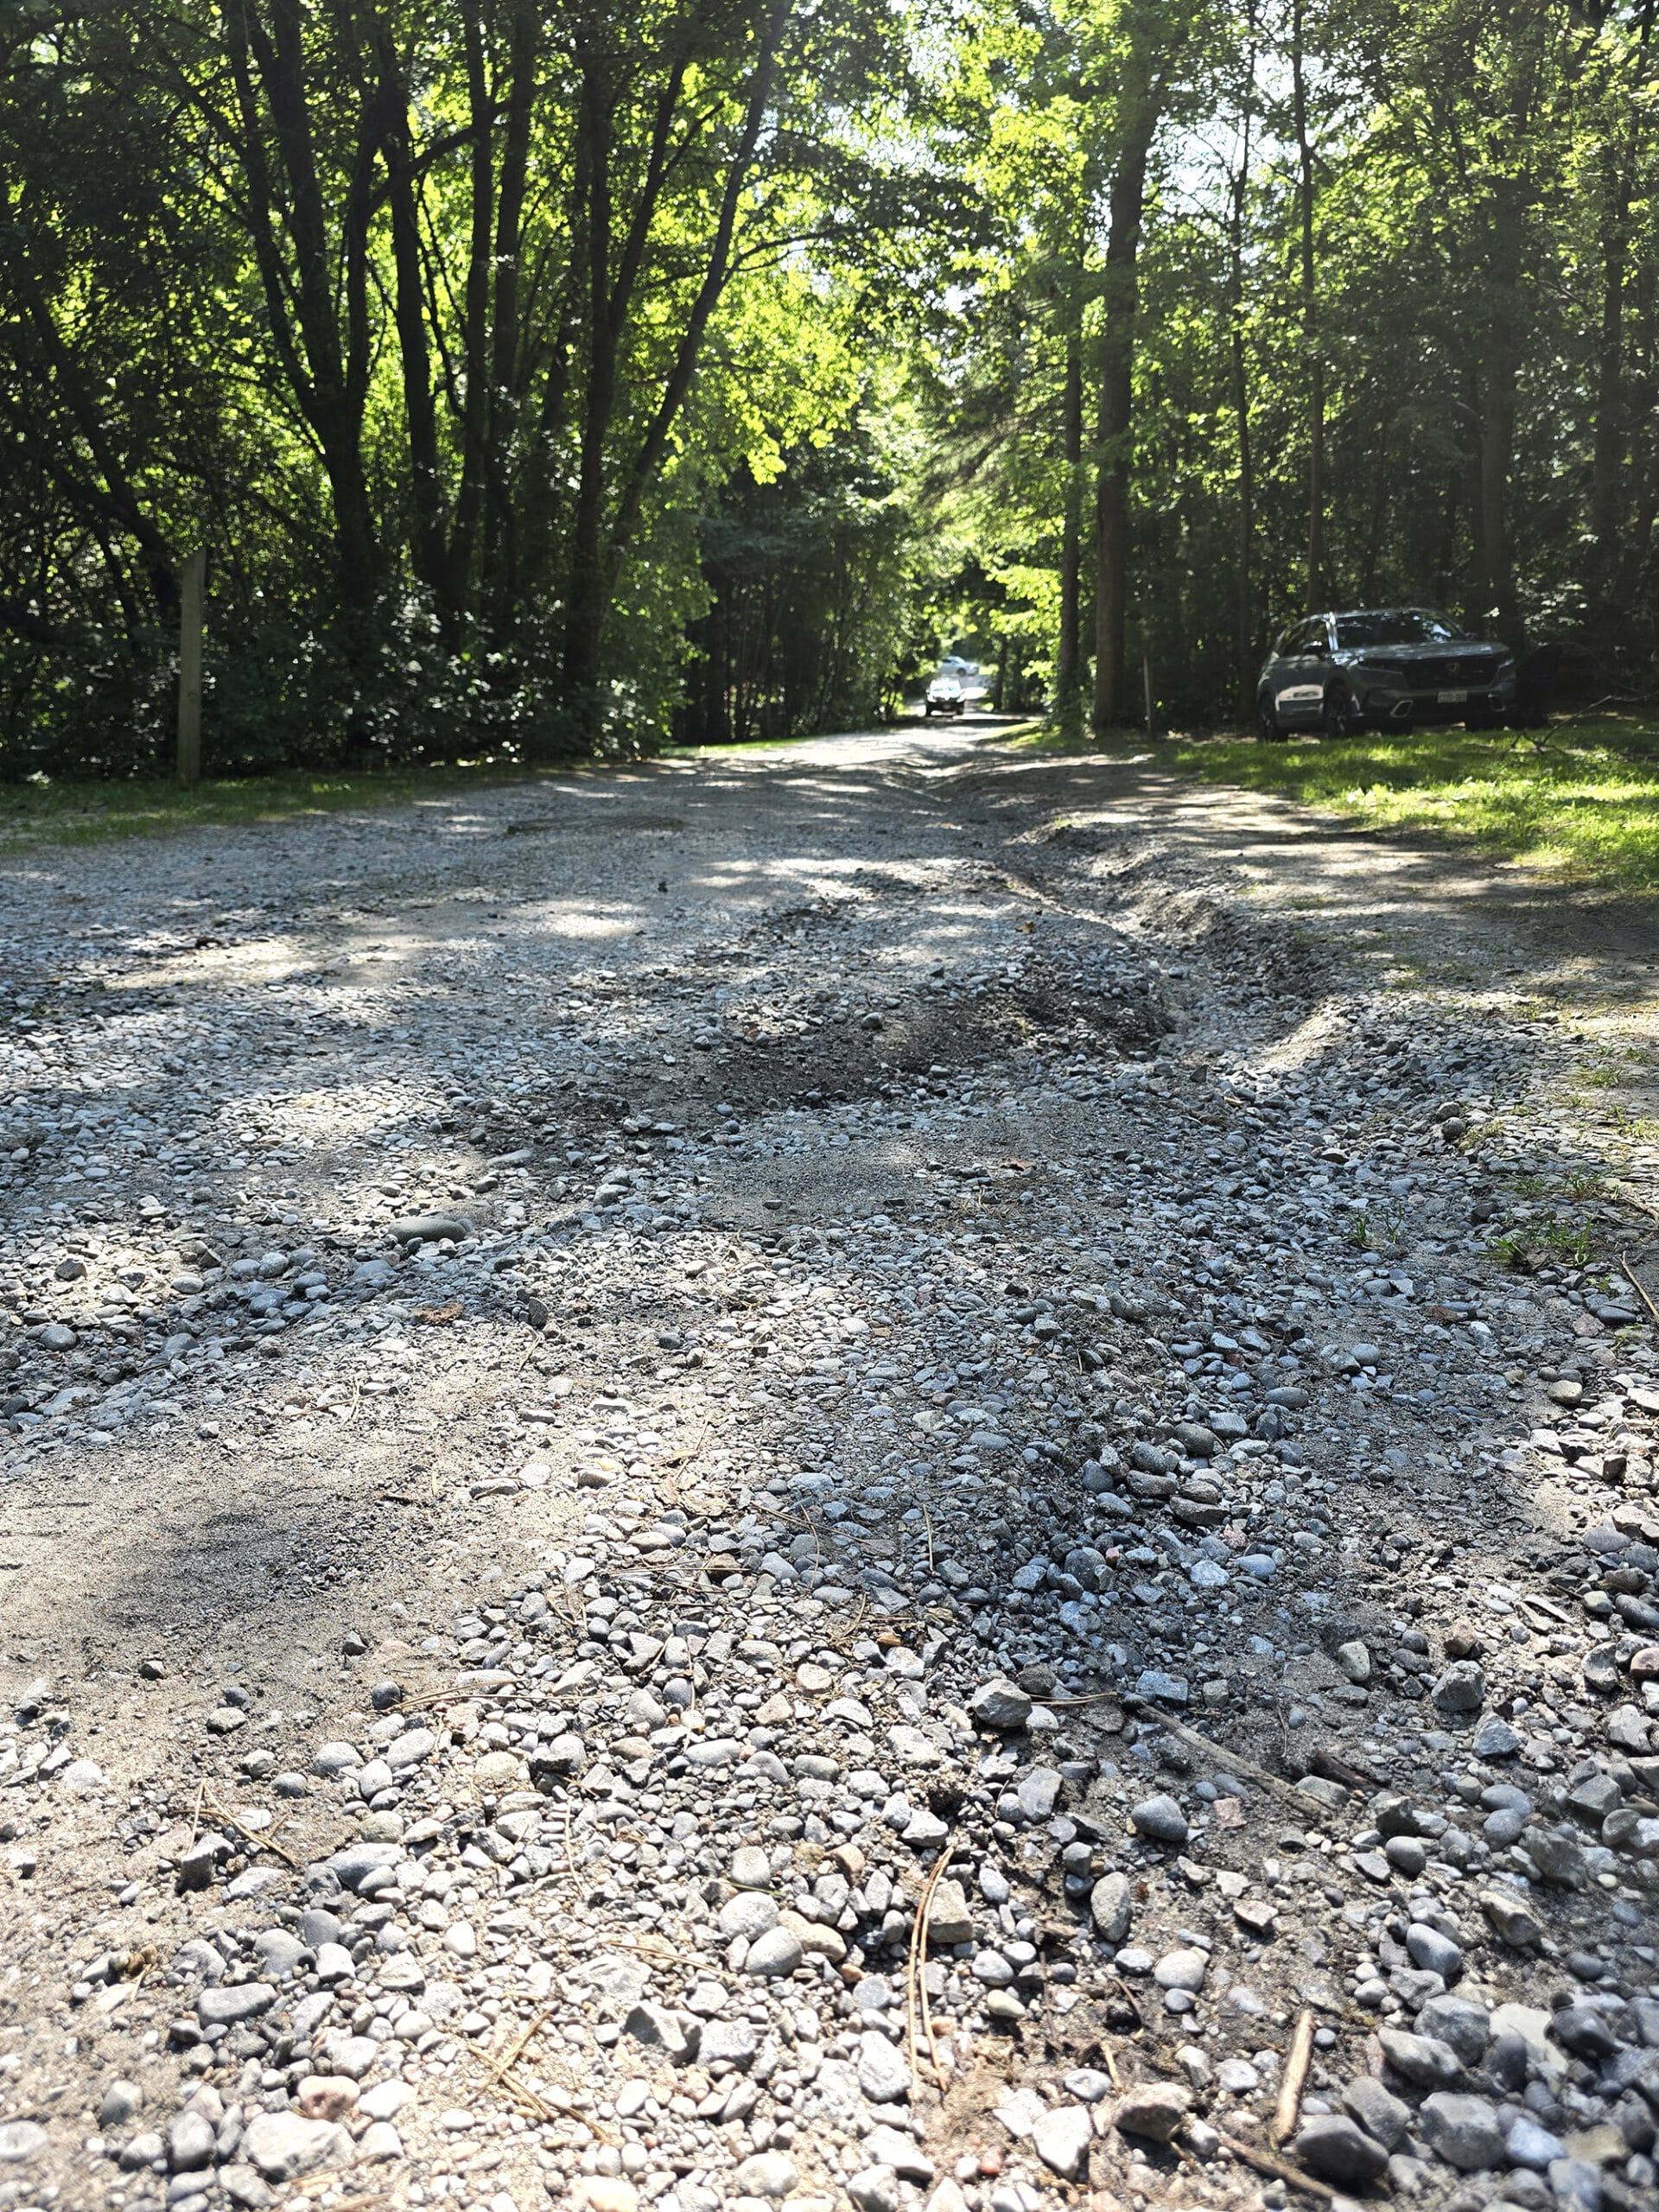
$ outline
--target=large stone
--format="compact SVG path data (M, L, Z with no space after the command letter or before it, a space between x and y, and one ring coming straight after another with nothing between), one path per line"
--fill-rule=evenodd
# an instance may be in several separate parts
M1529 2113L1522 2113L1513 2121L1505 2138L1505 2154L1509 2164L1540 2173L1547 2172L1554 2161L1567 2158L1567 2147L1561 2138L1542 2126Z
M1442 2091L1427 2096L1418 2112L1418 2126L1426 2142L1443 2158L1463 2172L1484 2171L1504 2163L1504 2142L1497 2112L1491 2103L1479 2097Z
M1471 1746L1473 1756L1480 1760L1494 1760L1512 1758L1521 1748L1522 1738L1510 1723L1498 1715L1488 1715L1479 1723Z
M1416 2015L1415 2026L1418 2034L1436 2038L1449 2045L1465 2066L1472 2068L1481 2063L1491 2039L1491 2017L1487 2007L1450 1993L1429 1999Z
M1382 2144L1363 2132L1349 2119L1335 2113L1308 2117L1289 2149L1292 2161L1319 2177L1344 2189L1367 2189L1387 2171L1389 2153Z
M1371 1678L1372 1662L1369 1649L1363 1641L1351 1640L1339 1646L1335 1655L1338 1666L1351 1683L1359 1686L1368 1685Z
M1187 1458L1206 1459L1215 1456L1219 1448L1219 1440L1212 1430L1204 1424L1184 1421L1174 1423L1172 1433L1173 1438Z
M0 2164L23 2164L31 2161L47 2148L48 2139L46 2129L38 2123L26 2119L0 2122Z
M1581 1891L1589 1883L1589 1871L1579 1838L1565 1827L1534 1827L1526 1832L1523 1843L1544 1881L1556 1886Z
M1133 1916L1134 1891L1128 1877L1120 1871L1105 1874L1095 1885L1090 1894L1090 1914L1096 1932L1103 1942L1115 1945L1122 1942L1128 1931Z
M802 1962L805 1954L800 1941L785 1928L775 1927L750 1944L743 1968L751 1976L766 1979L789 1976Z
M969 1715L979 1725L1005 1732L1022 1729L1029 1719L1035 1701L1031 1696L1005 1678L995 1678L982 1685L971 1696L967 1706Z
M324 1863L346 1891L357 1892L368 1877L382 1869L394 1866L404 1855L401 1844L388 1842L357 1842L334 1853Z
M1388 2152L1397 2150L1404 2141L1411 2125L1411 2108L1369 2075L1358 2076L1344 2088L1341 2099L1347 2111Z
M798 2174L793 2161L781 2152L763 2152L751 2156L739 2164L733 2178L739 2195L777 2201L789 2195L796 2186Z
M1463 1955L1460 1947L1438 1929L1423 1923L1413 1923L1407 1931L1406 1948L1414 1965L1426 1973L1439 1974L1447 1985L1455 1981L1463 1971Z
M625 2017L624 2031L649 2048L659 2049L673 2064L688 2063L696 2046L678 2016L664 2006L645 2002L636 2004Z
M198 1994L195 2009L199 2021L204 2028L218 2025L230 2026L262 2015L276 2003L278 1993L274 1986L259 1980L238 1985L206 1988Z
M1452 2047L1438 2038L1384 2026L1378 2031L1378 2038L1388 2063L1404 2079L1423 2088L1442 2088L1461 2078L1462 2063Z
M240 2148L242 2156L253 2164L268 2183L287 2183L311 2172L350 2165L353 2154L353 2140L344 2127L332 2121L307 2120L294 2113L259 2113L248 2124Z
M458 1215L433 1213L397 1218L389 1224L389 1233L400 1243L406 1244L447 1240L459 1243L472 1234L471 1224Z
M953 1946L974 1940L973 1922L962 1885L947 1878L938 1882L933 1890L929 1912L928 1930L930 1942L944 1946Z
M761 1891L768 1889L772 1880L772 1869L767 1853L756 1845L744 1845L734 1852L731 1864L729 1878L739 1889Z
M1027 1819L1033 1822L1045 1822L1052 1816L1062 1785L1062 1777L1056 1769L1039 1765L1032 1767L1020 1778L1015 1792L1017 1801Z
M1072 2104L1046 2112L1033 2123L1032 2142L1043 2163L1065 2180L1080 2180L1086 2175L1092 2129L1091 2116L1086 2105Z
M117 2079L105 2089L98 2108L99 2130L106 2133L124 2125L133 2118L142 2107L143 2101L143 2093L136 2085L124 2079Z
M1485 1701L1486 1687L1484 1671L1476 1661L1463 1658L1450 1664L1432 1687L1431 1697L1438 1711L1448 1718L1465 1717L1479 1711Z
M845 2186L849 2196L860 2212L899 2212L903 2200L901 2181L893 2167L877 2164L861 2170L849 2179Z
M744 1890L729 1898L721 1909L718 1923L721 1935L728 1940L741 1938L752 1942L779 1926L779 1905L770 1895L753 1890Z
M1195 1947L1173 1949L1159 1958L1154 1970L1154 1980L1161 1988L1196 1993L1202 1989L1209 1965L1209 1954Z
M891 2125L880 2123L864 2138L861 2148L864 2156L874 2164L891 2168L900 2178L921 2183L931 2179L935 2171L934 2162L914 2138Z
M170 2170L175 2173L197 2172L212 2164L215 2142L215 2128L202 2113L188 2108L176 2114L168 2128L168 2157Z
M698 2059L705 2070L722 2063L741 2069L752 2063L759 2050L759 2038L754 2026L746 2020L713 2018L703 2024L697 2048Z
M1488 1921L1502 1942L1511 1948L1524 1948L1540 1942L1543 1932L1541 1922L1521 1897L1505 1890L1494 1889L1480 1893L1480 1904Z
M1192 2107L1192 2091L1184 2084L1161 2080L1134 2085L1120 2100L1113 2119L1119 2132L1168 2143Z
M874 2102L894 2101L910 2096L912 2079L903 2052L885 2035L874 2031L867 2031L861 2037L857 2076L859 2087L864 2095Z
M1136 1834L1168 1847L1183 1847L1190 1839L1190 1826L1177 1800L1166 1794L1160 1794L1141 1802L1132 1808L1128 1819Z

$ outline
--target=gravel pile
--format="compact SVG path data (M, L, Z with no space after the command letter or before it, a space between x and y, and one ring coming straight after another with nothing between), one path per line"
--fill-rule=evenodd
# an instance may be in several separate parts
M1240 2205L1387 2193L1427 2205L1617 2212L1654 2202L1659 2090L1659 1363L1642 1297L1614 1258L1640 1238L1609 1177L1650 1185L1652 1154L1573 1103L1567 1025L1500 979L1381 981L1340 929L1256 912L1228 880L997 782L893 772L854 746L759 769L707 764L147 849L57 857L14 871L0 1272L6 1671L0 1839L15 1912L0 1975L0 2204L180 2212L339 2203L676 2212L1029 2212L1067 2190Z

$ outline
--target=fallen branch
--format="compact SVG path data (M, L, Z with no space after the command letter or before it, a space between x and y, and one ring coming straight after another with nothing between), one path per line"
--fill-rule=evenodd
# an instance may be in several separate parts
M1295 2133L1313 2050L1313 2018L1311 2008L1304 2007L1297 2018L1272 2120L1269 2127L1269 2139L1276 2148Z
M1334 2202L1334 2192L1284 2160L1260 2150L1223 2131L1217 2131L1221 2145L1233 2156L1259 2171L1281 2180L1291 2186L1329 2205Z
M1120 1695L1124 1707L1156 1720L1179 1741L1217 1764L1224 1770L1255 1783L1306 1814L1312 1808L1325 1810L1318 1800L1282 1779L1205 1737L1147 1702L1127 1693L1107 1693Z
M1659 1307L1637 1277L1627 1261L1620 1261L1623 1270L1647 1308L1656 1326L1659 1326Z

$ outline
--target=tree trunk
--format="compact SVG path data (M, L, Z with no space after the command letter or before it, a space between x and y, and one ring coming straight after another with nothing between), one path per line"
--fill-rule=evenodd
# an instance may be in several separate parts
M517 0L512 20L509 45L510 84L496 215L494 294L489 398L486 441L481 584L486 624L498 641L505 636L516 615L519 583L512 485L515 441L524 398L520 348L521 257L524 248L523 225L538 46L538 22L531 0Z
M582 68L578 118L579 164L587 184L583 217L587 250L587 360L577 492L572 525L563 671L564 683L589 734L595 727L607 596L603 542L607 445L616 399L617 333L613 322L610 257L612 213L610 166L613 101L601 61L589 58Z
M1313 158L1308 127L1303 54L1304 0L1294 0L1291 60L1294 117L1299 164L1300 280L1303 339L1309 374L1307 529L1305 593L1306 612L1320 612L1325 589L1324 512L1325 508L1325 374L1319 329L1314 219L1315 186Z
M1256 676L1256 646L1254 579L1255 493L1251 422L1244 321L1244 219L1249 183L1252 118L1256 66L1255 0L1251 0L1246 14L1249 39L1238 165L1230 181L1228 289L1233 406L1235 418L1238 476L1234 621L1235 661L1242 711L1248 719L1254 716Z
M487 469L492 384L491 320L495 188L492 104L486 74L480 0L465 0L463 16L469 118L473 125L469 176L470 228L462 334L466 383L462 397L461 468L446 564L444 597L452 624L472 602L472 585Z
M1602 150L1601 296L1593 400L1588 592L1592 623L1616 624L1624 537L1621 526L1626 500L1630 429L1625 361L1625 305L1630 271L1630 213L1647 111L1643 99L1656 10L1655 0L1646 0L1637 30L1633 82L1615 108L1621 127L1610 130Z
M1126 693L1126 638L1135 321L1138 302L1138 255L1148 160L1160 103L1153 79L1150 26L1138 27L1125 73L1123 130L1109 194L1108 238L1101 286L1104 321L1096 425L1098 462L1096 506L1096 646L1092 719L1096 730L1104 730L1131 710Z
M372 604L378 584L380 556L363 450L364 411L370 367L367 282L371 172L378 131L372 102L364 100L339 239L331 248L306 80L299 0L271 0L271 28L268 32L253 0L232 0L225 18L241 137L238 150L246 188L244 207L275 346L300 410L317 441L334 508L339 594L345 608L360 613ZM279 191L266 163L259 99L262 92L271 119L284 188ZM335 270L341 270L346 311L346 346L342 353L334 295ZM295 256L291 280L277 239L278 208Z
M1062 450L1065 474L1060 576L1059 632L1056 671L1055 717L1063 731L1076 731L1081 721L1082 654L1081 619L1083 391L1082 345L1074 308L1069 313L1062 405Z
M393 319L397 334L405 429L409 452L413 566L431 594L448 633L452 617L438 435L427 338L427 316L408 94L387 26L377 26L375 53L381 108L382 148L386 170L393 272Z

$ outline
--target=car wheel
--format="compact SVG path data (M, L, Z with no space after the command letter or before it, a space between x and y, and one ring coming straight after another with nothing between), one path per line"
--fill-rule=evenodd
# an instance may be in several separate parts
M1269 743L1285 741L1288 734L1279 724L1272 696L1268 691L1260 694L1257 703L1257 741Z
M1344 684L1336 684L1325 694L1323 712L1323 728L1325 738L1338 741L1350 739L1356 734L1360 726L1361 717L1352 695Z

